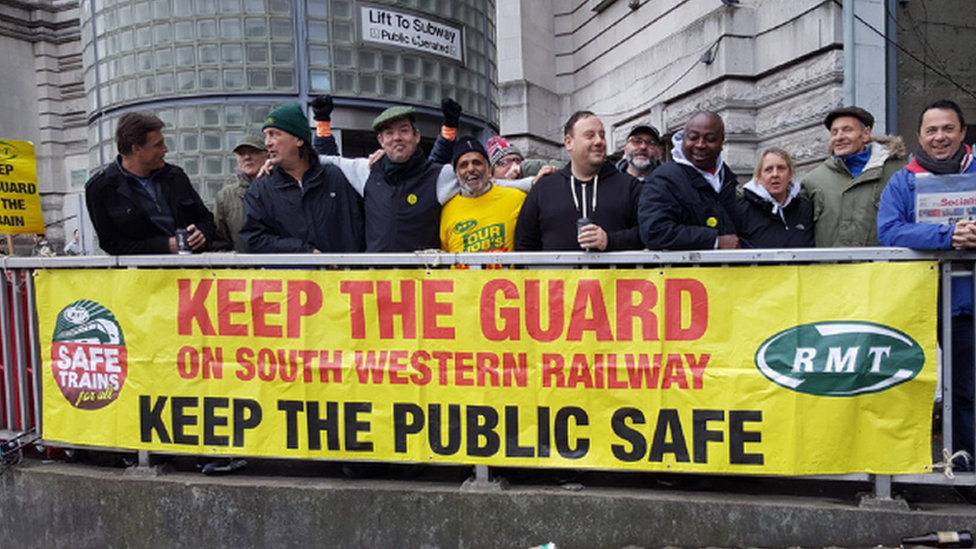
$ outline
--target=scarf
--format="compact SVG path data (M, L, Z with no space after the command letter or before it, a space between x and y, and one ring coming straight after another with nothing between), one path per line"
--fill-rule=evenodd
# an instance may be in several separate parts
M389 160L389 156L383 156L382 161L382 168L386 176L388 182L395 185L399 183L401 179L412 165L419 160L423 160L423 153L418 145L411 157L404 163L395 163Z
M934 174L955 174L962 173L966 167L969 154L969 147L964 144L949 158L945 160L937 160L928 155L923 149L919 148L915 155L915 160L921 167Z
M862 152L839 157L846 165L852 176L857 177L862 173L866 165L870 159L872 152L869 144Z

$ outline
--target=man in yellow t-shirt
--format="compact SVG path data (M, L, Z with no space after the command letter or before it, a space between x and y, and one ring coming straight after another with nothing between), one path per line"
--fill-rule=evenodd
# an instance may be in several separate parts
M454 145L453 162L461 192L445 204L441 213L440 233L441 249L452 253L467 252L507 252L513 250L515 225L526 194L518 189L493 185L489 173L489 163L487 154L480 142L473 138L465 136L458 139Z

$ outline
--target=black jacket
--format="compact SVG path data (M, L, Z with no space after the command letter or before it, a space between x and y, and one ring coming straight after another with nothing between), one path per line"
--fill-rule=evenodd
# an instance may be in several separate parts
M639 208L640 234L644 244L649 250L714 250L717 236L736 233L736 176L727 165L724 166L722 185L718 194L698 171L690 166L671 161L656 168L642 188Z
M582 216L583 204L578 209L570 190L571 166L566 166L557 172L541 178L531 189L523 205L516 225L515 238L515 249L522 251L582 251L577 240L577 220ZM596 209L590 212L594 184L582 185L577 181L575 190L578 201L585 201L587 217L607 233L608 243L606 251L642 249L638 231L637 208L641 185L634 177L618 171L611 163L606 161L599 172L596 185Z
M440 248L439 225L441 206L437 193L437 183L444 166L427 161L418 147L412 158L392 171L388 171L389 163L384 158L374 164L364 188L365 207L369 214L366 225L366 250L371 253L384 252L413 252L419 250Z
M738 234L743 247L762 248L790 248L815 246L814 236L813 203L799 195L792 199L783 211L784 218L772 211L772 204L747 188L743 192L743 196L738 200L737 209Z
M325 253L363 252L365 244L363 201L337 167L320 164L315 156L314 163L306 173L302 186L279 167L275 167L269 175L255 180L248 189L244 201L244 221L240 236L245 251L253 253L290 253L319 251Z
M120 157L92 177L85 185L87 207L102 249L113 255L170 254L169 240L173 235L153 221L147 208L151 199L143 198L144 193L138 180L123 170ZM169 209L176 227L196 226L207 239L207 249L216 239L216 229L212 214L205 206L183 170L176 166L167 164L149 175Z

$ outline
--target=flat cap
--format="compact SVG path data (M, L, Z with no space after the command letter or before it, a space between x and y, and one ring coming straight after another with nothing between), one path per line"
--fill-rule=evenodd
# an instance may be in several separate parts
M263 138L251 135L247 135L239 140L232 150L236 153L241 147L250 147L262 151L267 151L267 149Z
M406 106L397 106L388 108L375 118L372 125L373 131L379 131L388 124L393 121L402 118L406 118L414 122L416 110L412 107Z
M862 108L853 106L836 109L827 114L824 123L827 129L831 129L832 123L838 118L848 116L856 118L867 127L873 127L874 121L873 115L869 112Z

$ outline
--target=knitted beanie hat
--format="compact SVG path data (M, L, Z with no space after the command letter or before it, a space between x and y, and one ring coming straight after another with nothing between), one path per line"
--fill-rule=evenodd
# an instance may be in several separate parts
M279 129L301 139L307 143L312 145L312 137L308 119L302 108L297 104L287 104L271 111L266 118L262 130L270 127Z
M469 136L462 136L456 140L453 150L452 165L456 170L458 161L465 153L474 152L481 154L487 162L488 156L485 149L477 139Z
M520 158L524 159L523 153L517 147L501 136L494 136L487 141L487 149L490 168L494 169L495 165L505 156L511 154L517 154Z

